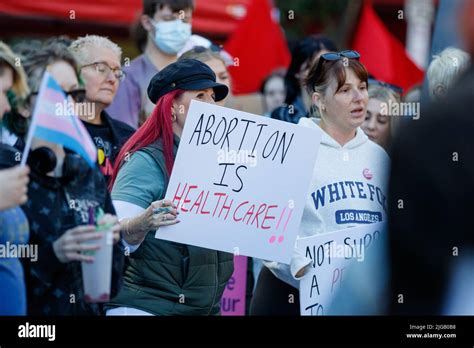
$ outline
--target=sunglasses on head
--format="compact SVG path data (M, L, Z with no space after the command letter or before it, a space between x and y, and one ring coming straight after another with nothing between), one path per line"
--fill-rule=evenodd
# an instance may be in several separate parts
M345 51L335 52L330 52L322 54L319 58L317 65L315 73L317 77L321 73L322 65L327 61L334 61L348 59L357 59L357 61L360 57L360 53L354 50L343 50Z
M337 52L331 52L325 53L320 56L320 60L322 59L328 61L333 61L342 59L346 58L351 59L358 59L360 58L360 54L356 51L352 50L343 50L345 51Z
M220 53L221 52L221 48L218 46L214 44L212 44L208 47L200 46L195 46L188 51L190 51L194 53L201 53L209 51L216 53Z

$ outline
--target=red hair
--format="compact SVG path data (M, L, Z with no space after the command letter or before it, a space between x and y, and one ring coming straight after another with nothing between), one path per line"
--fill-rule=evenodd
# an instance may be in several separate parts
M115 161L113 172L109 186L109 190L111 191L117 177L119 169L126 160L135 152L151 144L161 137L165 162L168 174L170 176L174 162L173 155L173 145L174 141L173 137L171 109L173 105L173 100L181 95L185 91L181 90L174 90L161 97L150 115L144 123L128 140L121 149Z

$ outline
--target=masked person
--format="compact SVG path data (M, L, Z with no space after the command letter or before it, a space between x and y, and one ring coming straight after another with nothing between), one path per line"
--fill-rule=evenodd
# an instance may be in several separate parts
M131 254L126 259L123 288L117 297L112 300L108 306L107 315L218 315L220 311L220 300L227 282L233 271L233 254L162 240L155 238L155 232L160 233L159 227L178 223L176 210L170 201L164 199L180 139L185 123L190 103L193 99L213 104L225 98L228 93L227 86L216 83L216 76L206 64L194 59L183 59L169 65L153 77L148 88L148 95L156 106L149 118L123 147L117 159L112 180L112 198L125 231L124 241ZM153 213L164 206L170 211L165 214Z
M136 129L152 111L154 106L147 96L146 89L152 76L165 67L177 60L177 54L185 45L191 35L191 21L194 8L193 0L143 0L143 13L141 17L141 26L147 31L147 38L144 53L133 60L124 68L127 78L121 83L113 103L107 108L107 112L114 118L126 123Z

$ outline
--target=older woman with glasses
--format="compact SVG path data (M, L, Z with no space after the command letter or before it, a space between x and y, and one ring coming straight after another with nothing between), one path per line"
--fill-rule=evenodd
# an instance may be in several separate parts
M304 237L331 232L364 224L386 221L387 196L387 177L389 162L389 157L382 147L369 140L360 127L364 122L368 101L368 71L359 61L360 54L355 51L327 52L319 57L319 62L310 69L306 82L306 88L311 97L313 108L320 118L301 118L299 125L319 130L322 134L321 141L299 232L299 237ZM298 289L300 280L309 266L311 260L300 254L295 249L290 265L285 265L275 262L267 262L260 275L251 308L251 314L256 315L299 315ZM289 302L290 294L295 301Z
M122 51L115 43L104 37L93 35L77 38L71 45L70 49L80 66L81 77L85 85L85 93L82 107L77 108L80 117L98 148L98 160L100 168L108 183L111 176L115 159L122 146L133 133L134 129L122 122L111 118L104 109L111 104L117 92L120 83L125 77L120 63Z

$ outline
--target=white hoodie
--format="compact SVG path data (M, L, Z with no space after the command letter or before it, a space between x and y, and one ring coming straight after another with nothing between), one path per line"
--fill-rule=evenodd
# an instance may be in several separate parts
M386 221L387 215L387 188L390 160L384 149L368 139L361 129L357 129L355 137L343 146L342 146L319 127L315 118L303 118L299 120L300 125L321 130L322 134L321 142L312 177L309 191L304 209L298 238L321 234L352 227L362 224ZM273 262L265 262L266 266L280 279L293 286L298 288L298 280L295 276L298 271L310 263L309 259L295 250L290 265Z

